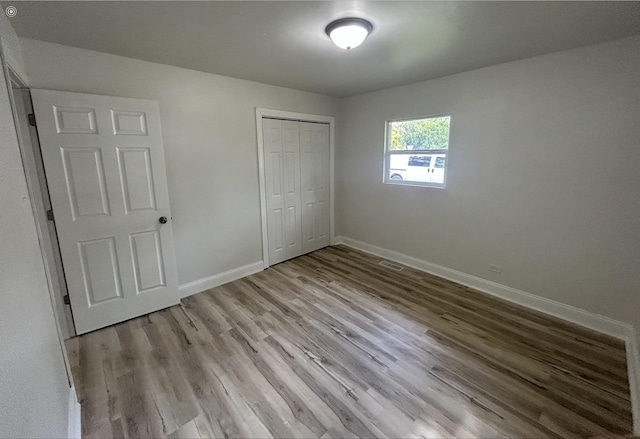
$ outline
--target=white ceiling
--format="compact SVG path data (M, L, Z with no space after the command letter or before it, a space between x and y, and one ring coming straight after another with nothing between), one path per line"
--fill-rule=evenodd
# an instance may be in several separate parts
M192 69L335 96L345 96L433 78L542 54L619 38L640 33L640 2L371 2L359 1L337 2L144 2L17 2L18 15L10 20L19 36L26 37ZM370 20L375 28L363 45L350 51L335 48L323 31L329 21L346 16L357 16Z

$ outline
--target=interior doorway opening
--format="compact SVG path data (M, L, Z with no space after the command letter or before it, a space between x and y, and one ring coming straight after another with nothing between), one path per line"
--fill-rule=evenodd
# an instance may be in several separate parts
M64 341L76 335L72 309L68 302L68 296L66 280L54 221L52 219L51 203L42 158L31 98L31 92L26 82L8 65L8 70L11 87L10 95L14 119L16 125L21 156L33 211L46 274L51 296L52 304L56 318L59 334Z

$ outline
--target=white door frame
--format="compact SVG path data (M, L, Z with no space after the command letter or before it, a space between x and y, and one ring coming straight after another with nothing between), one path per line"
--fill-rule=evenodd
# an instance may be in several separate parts
M335 146L334 142L335 136L335 117L261 108L256 108L256 125L258 154L260 197L262 242L263 258L263 265L265 269L270 266L268 252L267 220L266 197L265 171L264 160L264 148L262 126L262 117L307 122L325 123L329 124L330 130L329 136L330 150L330 174L329 178L330 190L330 241L331 245L335 245L334 226L334 161L335 155L334 150Z
M18 114L14 97L12 83L16 83L20 87L25 89L29 88L28 82L13 68L7 59L2 38L0 38L0 72L4 77L14 123L15 132L19 148L28 193L33 215L41 255L43 264L43 272L44 272L58 339L66 371L69 386L73 389L73 378L70 364L64 342L65 338L63 334L63 324L66 324L66 317L58 312L58 308L59 302L62 298L55 297L53 285L53 279L47 267L55 265L55 261L50 261L43 246L50 244L45 244L41 230L46 230L48 224L43 224L39 221L39 217L32 184L35 185L38 180L38 176L30 173L29 168L25 162L25 142L19 130L21 115ZM75 398L75 390L73 394Z

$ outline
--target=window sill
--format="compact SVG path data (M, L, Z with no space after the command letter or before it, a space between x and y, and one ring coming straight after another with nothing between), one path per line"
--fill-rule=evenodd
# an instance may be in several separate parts
M410 181L396 180L386 180L382 182L387 185L404 186L419 187L428 188L441 189L445 189L445 184L431 183L426 183Z

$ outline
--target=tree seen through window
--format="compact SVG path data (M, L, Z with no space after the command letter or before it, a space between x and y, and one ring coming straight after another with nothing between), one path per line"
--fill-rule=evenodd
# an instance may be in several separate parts
M404 121L395 121L390 123L391 129L391 150L439 150L448 149L449 140L450 116L443 116L424 119L420 119Z

